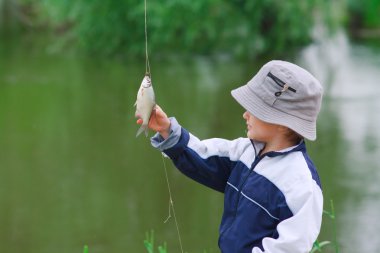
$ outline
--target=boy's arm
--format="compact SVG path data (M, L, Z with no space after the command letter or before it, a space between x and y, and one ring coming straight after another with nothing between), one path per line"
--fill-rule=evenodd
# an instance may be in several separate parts
M320 187L313 181L311 186L306 189L295 191L288 196L287 202L292 202L293 206L292 211L294 215L278 224L277 229L279 236L277 239L269 238L264 238L262 242L263 250L257 247L252 249L252 253L286 253L290 252L295 253L307 253L312 249L313 245L319 234L322 220L323 204L323 196ZM301 189L304 185L301 181L293 183L296 185L295 189Z
M186 175L200 183L219 191L223 192L232 169L238 160L241 154L246 147L251 144L248 138L242 138L231 141L215 138L201 141L179 125L175 118L170 118L171 121L169 134L165 140L158 132L151 140L152 145L160 150L170 157L178 169Z

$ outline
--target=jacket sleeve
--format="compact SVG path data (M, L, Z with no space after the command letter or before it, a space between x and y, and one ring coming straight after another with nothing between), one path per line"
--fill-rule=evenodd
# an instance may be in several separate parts
M218 191L223 192L232 169L246 146L251 144L248 138L240 138L232 141L216 138L201 141L179 125L175 118L170 118L171 122L171 128L169 137L165 140L157 133L151 140L153 147L157 148L169 156L177 168L183 173L189 177L200 183Z
M263 249L256 247L252 249L252 253L286 253L290 252L295 253L308 253L312 248L314 243L318 236L321 227L323 207L323 196L320 187L313 181L311 181L306 188L304 183L301 180L293 183L293 190L287 193L287 202L291 203L290 208L293 213L293 216L279 223L277 229L279 236L277 239L271 238L264 238L262 242Z

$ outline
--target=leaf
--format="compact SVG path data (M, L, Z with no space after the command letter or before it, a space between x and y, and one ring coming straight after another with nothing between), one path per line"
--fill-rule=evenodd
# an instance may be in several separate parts
M331 242L329 241L324 241L319 244L321 248L327 245L331 244Z
M154 253L154 232L152 229L150 235L148 231L146 234L146 239L144 241L144 245L148 252L149 253Z
M88 247L89 246L85 245L84 244L83 253L88 253L89 252Z
M167 245L165 241L164 246L159 246L158 249L159 253L167 253Z
M315 241L312 249L310 252L311 253L318 252L316 251L321 252L322 252L321 249L327 245L331 244L331 242L329 241L324 241L319 243L317 240L316 243Z

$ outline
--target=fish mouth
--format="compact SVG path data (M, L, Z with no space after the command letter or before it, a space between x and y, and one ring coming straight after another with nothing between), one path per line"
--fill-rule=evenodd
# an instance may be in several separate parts
M148 88L152 86L152 84L151 79L149 74L146 74L144 78L145 84L144 82L142 86L145 88Z

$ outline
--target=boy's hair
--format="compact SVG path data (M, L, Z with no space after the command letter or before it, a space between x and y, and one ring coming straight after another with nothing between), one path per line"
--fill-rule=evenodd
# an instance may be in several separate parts
M288 130L285 135L286 138L292 143L297 144L301 142L301 140L305 139L301 136L301 135L289 128L287 128Z

